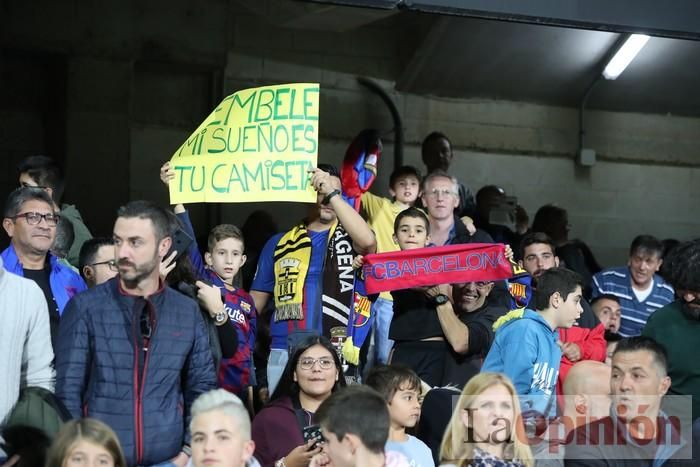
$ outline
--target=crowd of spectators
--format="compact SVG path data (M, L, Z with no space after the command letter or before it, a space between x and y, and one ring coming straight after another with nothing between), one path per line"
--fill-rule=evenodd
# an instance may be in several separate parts
M603 269L585 241L569 238L568 212L561 206L545 203L532 218L500 186L486 185L474 194L450 168L454 155L450 139L435 131L421 145L425 174L418 167L397 167L389 178L388 197L366 191L356 209L344 199L346 178L332 165L320 164L308 176L317 198L305 218L281 233L264 209L247 220L213 226L201 250L187 209L181 204L166 208L145 200L128 201L116 212L113 230L93 238L76 206L63 203L64 177L52 158L29 156L18 166L18 187L5 200L2 224L10 243L0 256L0 391L1 465L65 467L100 466L252 466L275 467L370 466L649 466L698 465L700 421L700 361L694 353L700 330L700 241L663 241L643 232L631 240L627 264ZM468 244L481 248L502 243L513 272L513 279L469 281L403 288L374 295L364 294L363 269L367 255L398 252L416 255L437 247ZM369 302L372 331L359 345L360 360L345 358L351 308ZM167 161L157 175L166 187L176 175ZM528 286L524 301L511 298L517 278Z

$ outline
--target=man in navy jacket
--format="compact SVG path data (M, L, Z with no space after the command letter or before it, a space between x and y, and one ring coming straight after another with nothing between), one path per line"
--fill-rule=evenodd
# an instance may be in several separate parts
M187 463L190 450L186 428L190 422L190 407L197 396L215 387L216 377L206 329L197 304L187 297L165 286L159 277L159 264L171 246L168 217L162 209L148 202L136 201L120 208L114 228L115 254L120 276L72 298L60 322L56 352L57 394L74 417L88 416L102 420L115 430L130 465L151 465L169 461L181 467Z

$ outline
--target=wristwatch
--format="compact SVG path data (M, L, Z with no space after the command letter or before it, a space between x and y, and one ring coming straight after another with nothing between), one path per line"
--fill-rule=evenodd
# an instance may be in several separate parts
M216 323L220 324L224 323L227 319L227 316L226 311L222 310L216 313L214 318Z
M446 303L449 301L449 297L447 295L443 294L437 294L439 295L435 295L432 299L433 303L438 306Z
M334 196L341 194L341 191L337 189L335 189L329 193L323 198L322 203L323 205L327 205Z

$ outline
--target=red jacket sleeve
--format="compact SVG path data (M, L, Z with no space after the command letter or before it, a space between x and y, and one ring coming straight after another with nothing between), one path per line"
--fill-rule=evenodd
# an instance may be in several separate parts
M606 355L606 342L604 338L604 328L601 322L595 328L588 329L577 327L573 327L569 329L560 330L560 337L563 342L574 343L578 345L581 350L581 360L594 360L604 362Z
M603 362L605 361L607 346L604 336L605 329L602 323L600 323L592 329L588 330L588 335L580 345L582 352L582 360L593 360Z

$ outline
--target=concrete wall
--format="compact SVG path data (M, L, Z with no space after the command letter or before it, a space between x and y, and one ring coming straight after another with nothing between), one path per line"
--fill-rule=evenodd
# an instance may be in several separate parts
M555 201L569 210L573 235L588 242L603 264L611 265L624 261L629 241L640 232L688 240L700 233L700 119L599 111L587 111L587 146L598 150L599 162L592 168L577 167L574 161L578 140L576 109L506 101L443 99L395 92L393 85L407 51L423 32L392 20L359 27L316 29L304 27L303 17L286 17L287 11L271 11L283 1L249 2L214 0L202 3L175 2L159 5L113 4L114 15L100 15L95 4L92 9L63 9L46 0L44 10L13 2L0 39L0 48L18 52L23 58L9 64L9 74L25 73L32 78L14 80L8 90L6 74L0 87L0 187L5 194L15 182L10 170L22 155L46 150L65 163L69 185L66 199L77 204L96 233L109 234L116 207L129 199L147 198L166 203L166 193L157 177L158 168L224 95L239 89L266 84L299 81L321 82L320 161L339 163L351 139L363 128L374 127L386 133L383 159L374 191L385 194L393 157L392 120L379 98L357 83L356 75L371 76L392 96L401 113L405 135L405 163L420 166L419 144L428 131L439 130L449 134L456 151L453 173L475 190L487 183L498 183L518 198L532 216L540 205ZM249 213L263 207L272 211L282 229L303 217L307 206L284 203L192 207L196 225L202 234L218 220L242 224ZM64 101L47 110L34 95L59 75L61 85L48 87ZM42 72L36 53L49 55L63 64ZM264 20L253 10L269 8L272 20ZM42 35L31 34L32 29L45 31ZM357 12L350 18L361 23Z

